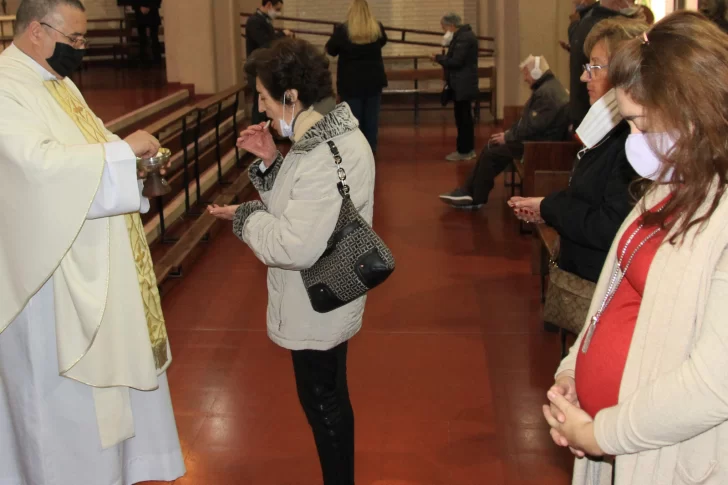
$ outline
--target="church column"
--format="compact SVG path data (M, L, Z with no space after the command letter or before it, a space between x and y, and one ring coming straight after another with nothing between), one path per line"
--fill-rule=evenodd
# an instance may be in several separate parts
M241 79L241 65L242 59L240 45L239 8L235 0L170 0L163 2L163 8L168 81L194 85L198 94L212 94L239 83Z

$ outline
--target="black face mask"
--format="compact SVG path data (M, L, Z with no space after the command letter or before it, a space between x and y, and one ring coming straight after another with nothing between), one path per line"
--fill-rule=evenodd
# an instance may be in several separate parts
M57 42L52 56L47 59L48 64L56 73L62 77L68 77L81 66L82 60L86 53L86 49L75 49L69 44Z

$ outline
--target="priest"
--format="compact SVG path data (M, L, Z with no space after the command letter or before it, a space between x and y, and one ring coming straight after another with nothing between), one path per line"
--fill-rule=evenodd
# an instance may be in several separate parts
M0 54L0 270L0 485L30 485L131 484L151 480L172 481L185 473L165 371L172 361L151 259L139 213L149 205L141 195L135 158L156 155L160 143L148 133L138 132L122 140L106 130L68 76L80 65L86 45L86 15L80 0L23 0L18 8L14 43Z

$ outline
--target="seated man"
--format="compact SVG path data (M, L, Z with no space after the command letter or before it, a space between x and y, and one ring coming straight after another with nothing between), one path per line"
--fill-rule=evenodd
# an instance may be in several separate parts
M568 122L567 106L569 97L563 86L549 69L548 63L544 57L530 56L520 64L524 80L532 88L533 94L525 104L522 117L514 126L504 133L494 134L480 155L476 165L467 180L464 186L446 194L440 195L440 200L457 208L479 208L487 202L489 193L493 189L495 178L515 159L520 159L523 154L523 141L561 141L567 138Z

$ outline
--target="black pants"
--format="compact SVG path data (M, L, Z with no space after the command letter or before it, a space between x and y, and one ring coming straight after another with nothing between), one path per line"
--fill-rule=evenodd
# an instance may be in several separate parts
M346 364L348 344L346 342L328 351L315 351L311 350L291 351L299 399L312 429L322 469L324 485L354 485L354 415L349 397L346 372Z
M473 197L473 204L483 204L487 203L489 195L494 187L495 178L512 162L514 158L519 159L523 156L523 144L519 143L509 143L502 145L495 145L489 148L484 148L480 154L476 164L469 176L463 189L467 193Z
M370 145L373 152L377 152L379 118L381 103L381 92L375 95L367 97L342 97L342 100L348 103L354 116L358 119L360 128Z
M454 110L457 129L457 151L461 154L467 154L474 150L474 125L471 100L454 101Z
M147 50L149 43L149 38L151 38L151 48L153 59L157 62L161 62L161 45L159 39L159 13L153 9L147 14L142 14L140 7L135 7L135 14L140 46L140 59L143 63L147 61ZM147 36L147 28L149 31L149 36Z

